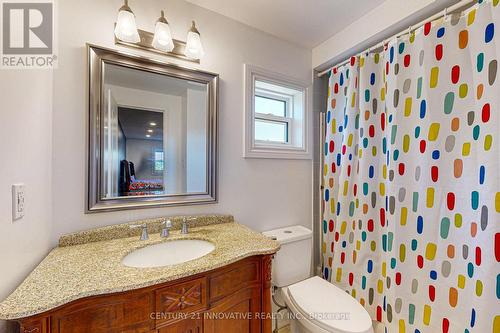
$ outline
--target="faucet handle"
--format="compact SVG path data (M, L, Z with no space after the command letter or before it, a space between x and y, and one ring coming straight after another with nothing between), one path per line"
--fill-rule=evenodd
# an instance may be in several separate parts
M172 226L171 220L170 219L164 220L159 224L164 226L161 231L161 237L165 238L169 236L169 230Z
M135 225L130 225L130 227L131 229L142 228L142 232L140 238L140 240L145 240L149 239L148 231L147 228L147 224L145 223L141 224Z
M189 218L183 217L183 220L181 233L184 234L188 234L188 221L191 221L196 220L196 217L191 217Z

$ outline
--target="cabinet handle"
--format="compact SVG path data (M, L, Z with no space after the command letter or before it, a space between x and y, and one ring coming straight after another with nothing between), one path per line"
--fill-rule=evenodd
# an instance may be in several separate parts
M28 329L24 329L24 331L22 332L27 333L32 333L39 332L39 328L35 327L36 328Z

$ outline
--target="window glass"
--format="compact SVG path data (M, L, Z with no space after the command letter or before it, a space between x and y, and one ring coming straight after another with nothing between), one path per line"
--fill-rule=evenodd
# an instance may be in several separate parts
M287 143L288 139L288 126L286 122L279 122L264 120L256 119L255 124L255 140L262 141L266 141L282 143Z
M267 114L282 117L286 117L286 105L285 101L270 98L261 96L255 96L255 113Z

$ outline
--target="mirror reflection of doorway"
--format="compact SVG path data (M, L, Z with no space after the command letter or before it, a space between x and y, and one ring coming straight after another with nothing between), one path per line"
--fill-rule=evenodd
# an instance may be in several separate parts
M119 196L126 196L149 195L159 195L164 193L166 186L164 179L165 174L164 145L164 130L163 132L164 114L162 111L153 111L137 109L125 107L118 107L118 122L119 126L118 141L118 152L120 164L119 168L120 172L119 179Z

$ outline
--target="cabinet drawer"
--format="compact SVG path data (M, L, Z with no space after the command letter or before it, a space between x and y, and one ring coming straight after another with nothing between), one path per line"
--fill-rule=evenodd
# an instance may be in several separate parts
M58 313L52 316L52 333L102 333L127 332L140 333L150 331L152 322L151 319L152 298L152 293L134 293L122 295L102 297L83 303L68 307L66 311Z
M176 321L185 317L175 314L205 310L207 307L207 281L205 276L201 278L181 283L165 287L155 291L157 327L163 323L168 322Z
M211 302L215 301L227 295L229 295L241 289L253 284L260 282L260 266L258 261L250 261L241 263L219 273L217 273L209 277L210 297Z
M44 333L48 332L48 319L46 318L42 318L33 320L29 321L26 321L21 324L20 333Z

